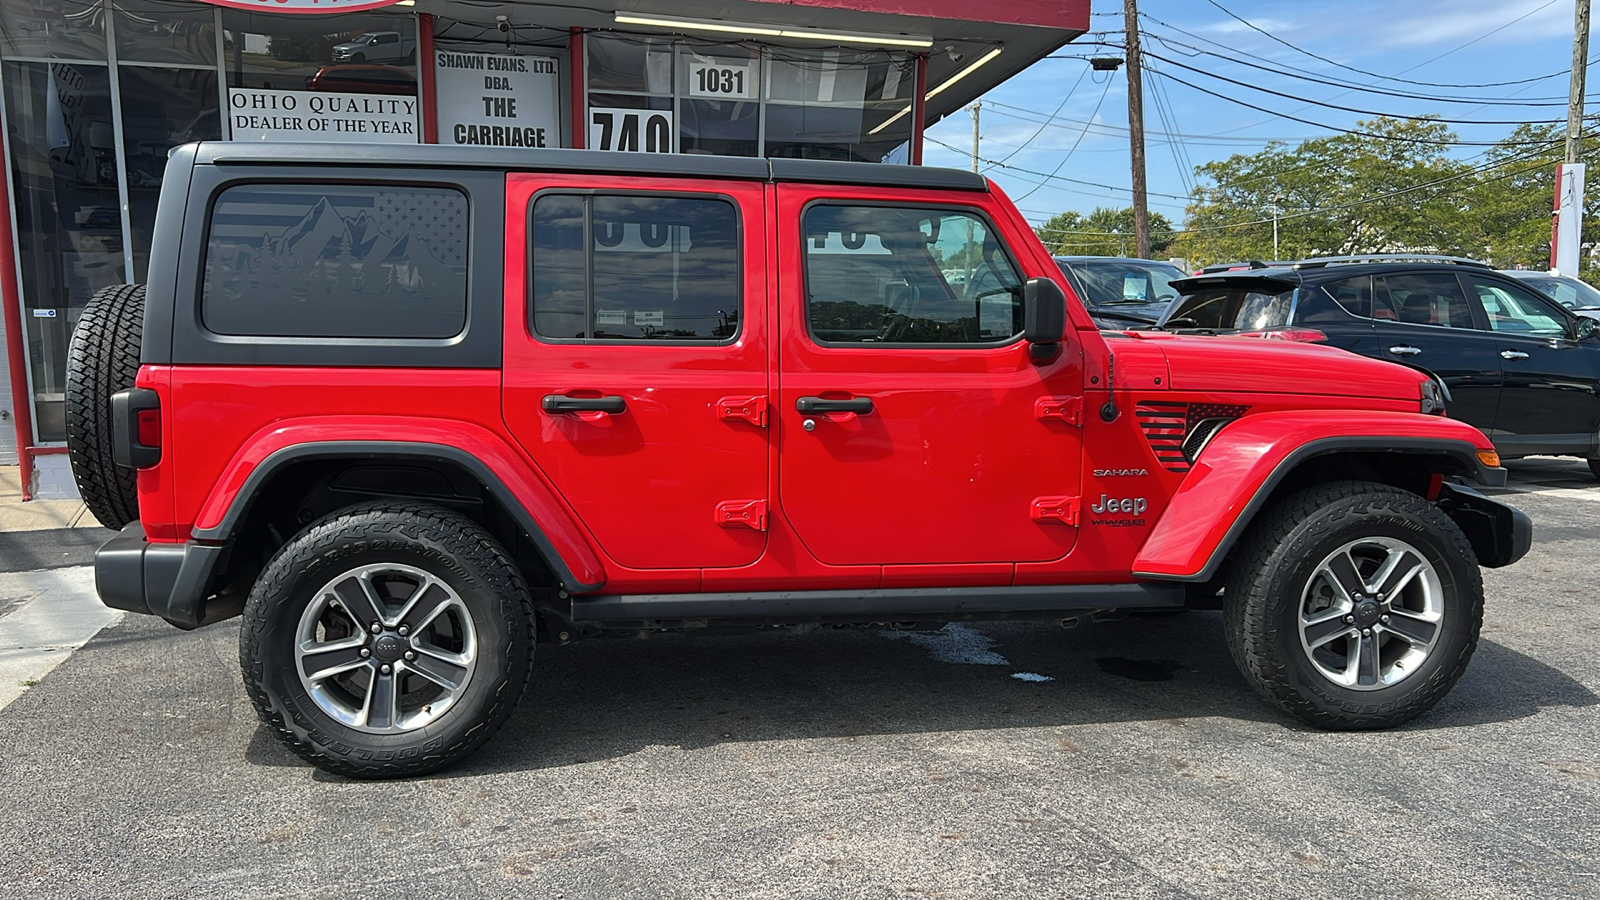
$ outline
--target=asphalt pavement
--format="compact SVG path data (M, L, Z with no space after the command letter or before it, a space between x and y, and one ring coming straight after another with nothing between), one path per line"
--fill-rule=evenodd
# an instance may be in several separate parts
M0 711L1 894L13 897L964 897L1600 897L1600 603L1595 586L1600 490L1580 461L1515 461L1509 499L1534 517L1536 546L1519 564L1485 572L1488 600L1483 639L1466 677L1434 711L1405 727L1378 733L1319 733L1276 713L1250 691L1229 660L1216 613L1134 618L1064 630L1046 622L955 626L930 635L835 629L716 637L665 636L540 647L531 688L507 728L461 768L407 782L361 783L325 775L293 758L260 725L239 683L235 622L187 633L132 615L105 629ZM51 595L14 602L6 621L73 589L65 583Z

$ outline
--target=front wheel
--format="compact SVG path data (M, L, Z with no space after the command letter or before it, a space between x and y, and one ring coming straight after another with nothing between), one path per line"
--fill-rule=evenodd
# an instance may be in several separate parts
M389 778L422 774L448 766L479 748L508 718L528 679L534 638L527 586L505 552L477 523L446 509L418 503L378 502L349 507L316 522L287 543L267 565L246 603L241 639L241 661L246 687L261 717L296 754L328 772L358 778Z
M1447 515L1417 495L1378 483L1343 482L1314 486L1275 505L1255 525L1238 551L1223 604L1229 649L1250 684L1279 707L1309 724L1332 729L1371 729L1397 725L1425 712L1446 695L1463 673L1475 649L1482 621L1483 587L1473 551L1461 531Z

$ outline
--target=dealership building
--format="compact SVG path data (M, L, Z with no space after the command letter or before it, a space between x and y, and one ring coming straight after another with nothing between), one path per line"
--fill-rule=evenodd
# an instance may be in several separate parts
M195 140L329 142L328 159L338 159L338 142L392 142L511 147L535 154L546 148L868 161L889 165L921 164L924 129L1089 29L1089 0L1017 0L986 4L949 0L569 0L554 4L452 0L0 0L0 112L9 214L0 224L0 333L7 355L0 369L0 464L21 464L27 496L75 497L65 444L66 359L72 330L88 298L105 286L146 280L156 203L168 149Z

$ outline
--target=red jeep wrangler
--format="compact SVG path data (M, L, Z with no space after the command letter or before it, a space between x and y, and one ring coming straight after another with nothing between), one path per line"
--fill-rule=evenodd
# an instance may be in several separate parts
M1232 653L1250 683L1288 713L1325 728L1376 728L1404 721L1434 705L1462 674L1476 644L1483 606L1479 566L1506 566L1529 549L1528 518L1465 487L1506 477L1483 434L1444 416L1444 390L1422 373L1331 349L1262 339L1100 333L1024 220L992 183L965 172L854 163L441 148L327 147L199 143L173 153L160 198L148 285L107 288L86 313L72 345L72 452L81 492L101 521L123 530L96 554L97 589L106 604L192 628L241 613L244 681L262 716L298 754L329 771L366 778L418 774L462 759L502 725L525 686L535 643L618 633L817 623L910 626L999 618L1075 619L1092 611L1221 607Z

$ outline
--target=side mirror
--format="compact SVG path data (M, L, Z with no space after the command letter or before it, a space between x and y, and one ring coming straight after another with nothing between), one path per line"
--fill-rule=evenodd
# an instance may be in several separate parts
M1588 339L1600 332L1600 320L1585 316L1580 316L1573 325L1573 339L1579 341Z
M1046 360L1053 357L1063 339L1066 328L1066 298L1059 284L1051 278L1039 277L1030 279L1024 287L1024 339L1030 343L1030 354L1037 360Z

